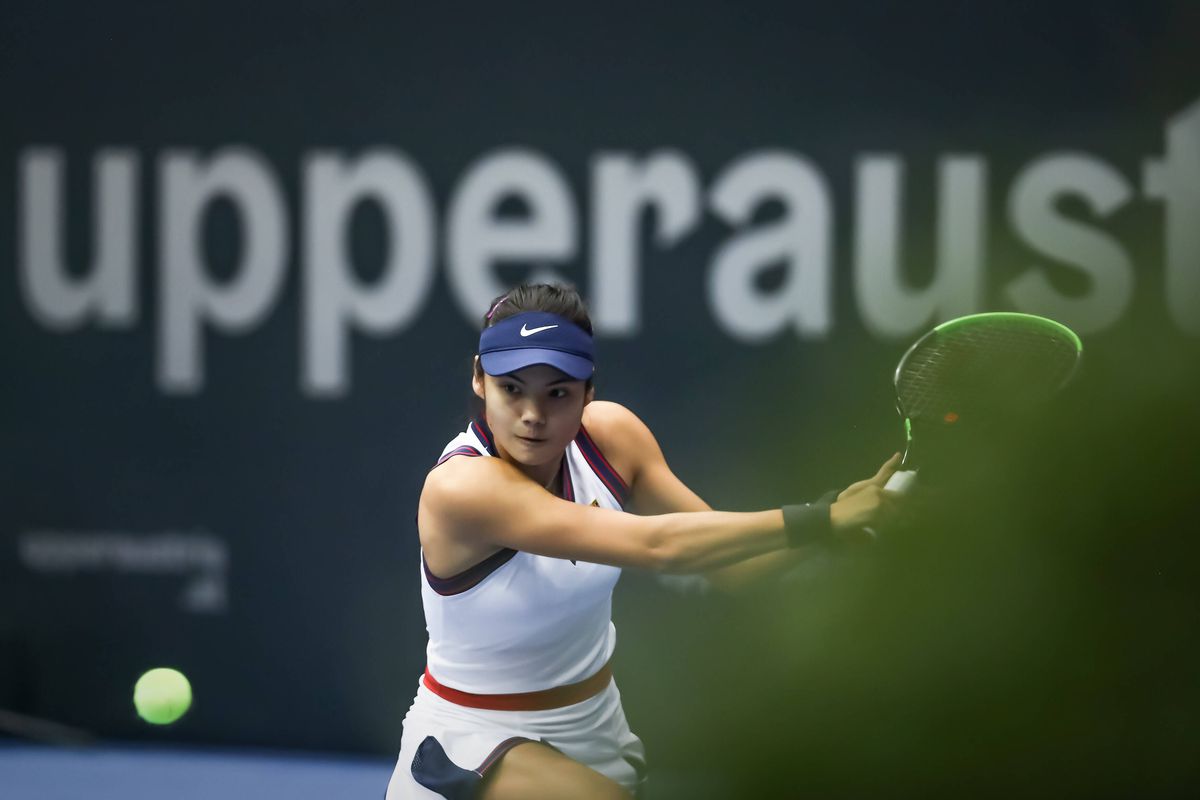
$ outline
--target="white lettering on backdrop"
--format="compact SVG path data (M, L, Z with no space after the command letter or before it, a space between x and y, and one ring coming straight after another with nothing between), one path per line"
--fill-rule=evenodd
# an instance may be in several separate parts
M278 304L295 239L301 276L300 387L312 396L338 396L351 386L351 334L397 335L413 324L427 305L440 255L453 300L472 325L490 299L506 288L496 270L501 264L537 265L530 278L564 277L587 240L587 288L599 336L634 337L656 301L642 297L642 274L653 253L671 248L701 228L703 209L732 230L704 268L679 279L705 280L712 316L722 332L746 343L765 342L786 334L823 339L834 325L834 221L830 187L819 168L799 154L770 149L742 153L717 172L706 192L696 164L677 148L638 154L601 152L592 159L589 192L575 192L562 167L544 154L516 147L497 150L473 162L449 192L442 240L432 193L418 165L398 151L377 150L357 155L319 149L301 158L300 234L288 233L288 198L273 163L247 147L230 147L208 154L169 149L157 160L157 206L150 211L138 196L140 157L128 148L102 148L93 158L90 259L72 270L65 252L64 153L51 145L24 149L18 163L18 280L29 315L46 330L63 334L91 324L100 329L128 329L139 324L140 222L157 219L157 383L165 393L190 394L204 389L204 336L244 334L261 324ZM936 268L926 286L913 286L903 277L904 161L892 154L863 155L855 160L852 291L863 326L880 338L907 338L936 321L1000 304L1056 317L1085 333L1103 330L1119 322L1133 298L1136 268L1129 250L1102 224L1136 200L1137 183L1095 155L1064 152L1033 157L1006 187L1007 224L1036 257L1003 286L987 280L988 163L982 154L947 155L938 160L936 180ZM1141 163L1141 192L1163 208L1163 299L1170 321L1183 332L1200 336L1200 105L1199 100L1165 122L1165 153ZM379 206L389 241L380 277L367 285L355 276L347 241L353 213L362 202ZM206 216L222 198L233 206L241 228L239 260L231 278L220 282L212 276L202 232ZM1046 277L1048 264L1080 274L1085 290L1068 295ZM590 203L586 236L578 231L580 197ZM1059 207L1066 197L1085 209L1082 218ZM774 269L783 279L769 284L761 279ZM762 208L782 209L763 219Z

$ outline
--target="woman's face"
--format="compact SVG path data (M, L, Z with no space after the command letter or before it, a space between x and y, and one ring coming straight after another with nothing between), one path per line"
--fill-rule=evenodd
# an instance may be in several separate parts
M503 376L486 375L477 369L473 382L474 393L484 400L488 424L495 438L498 450L520 464L536 466L553 462L556 467L565 449L579 431L584 407L593 397L584 380L577 380L548 365L534 365Z

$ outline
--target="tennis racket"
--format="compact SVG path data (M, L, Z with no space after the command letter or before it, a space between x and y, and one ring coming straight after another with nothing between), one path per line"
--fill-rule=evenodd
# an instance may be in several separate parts
M910 488L919 469L937 472L954 469L954 461L963 455L962 443L1017 419L1047 402L1070 382L1082 358L1082 341L1068 326L1046 318L1024 313L994 312L965 316L942 323L918 339L900 358L894 377L898 411L903 422L907 438L903 461L884 488L901 492Z

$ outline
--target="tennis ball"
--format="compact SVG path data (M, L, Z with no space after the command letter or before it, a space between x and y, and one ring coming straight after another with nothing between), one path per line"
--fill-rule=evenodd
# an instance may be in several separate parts
M169 668L155 668L144 673L135 684L133 701L138 714L143 719L151 724L164 725L174 722L189 709L192 699L192 692L190 684L185 676L176 670Z

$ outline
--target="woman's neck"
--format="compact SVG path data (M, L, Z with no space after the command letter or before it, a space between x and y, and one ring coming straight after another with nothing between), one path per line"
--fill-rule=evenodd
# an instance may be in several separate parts
M506 461L514 466L525 475L557 496L561 494L561 483L560 478L562 470L562 459L565 458L565 453L558 459L545 464L533 465L524 464L513 459L509 454L498 447L499 455Z

